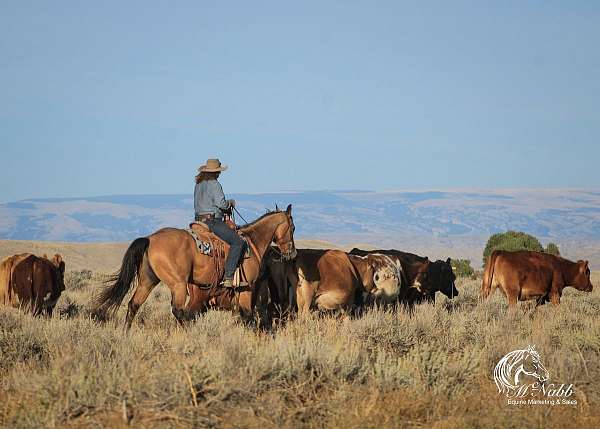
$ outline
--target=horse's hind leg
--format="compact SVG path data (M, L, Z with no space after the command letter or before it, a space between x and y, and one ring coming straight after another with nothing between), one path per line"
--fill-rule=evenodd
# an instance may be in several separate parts
M147 257L145 255L139 270L137 286L133 296L129 301L125 324L125 330L127 331L131 328L132 322L141 305L145 302L153 288L159 283L159 280L150 267Z
M169 286L170 286L172 295L171 305L173 314L181 326L183 326L184 322L189 319L187 316L188 313L185 308L187 297L187 292L188 282L180 282Z

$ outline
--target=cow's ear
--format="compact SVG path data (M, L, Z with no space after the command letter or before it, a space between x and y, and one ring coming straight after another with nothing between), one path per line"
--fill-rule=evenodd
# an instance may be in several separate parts
M60 268L62 262L64 265L62 257L60 254L55 254L52 260L52 261L57 268Z
M292 210L292 204L288 204L287 209L286 207L286 212L289 216L291 214Z

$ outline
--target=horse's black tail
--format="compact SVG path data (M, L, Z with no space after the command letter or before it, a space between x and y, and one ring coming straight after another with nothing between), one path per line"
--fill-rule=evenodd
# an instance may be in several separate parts
M125 253L120 270L112 276L107 281L108 286L95 298L94 307L94 314L99 318L103 319L110 315L114 315L136 279L138 275L139 268L149 244L149 240L146 236L133 241Z

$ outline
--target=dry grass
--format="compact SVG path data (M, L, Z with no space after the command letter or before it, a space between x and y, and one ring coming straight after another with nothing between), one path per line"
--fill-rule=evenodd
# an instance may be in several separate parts
M548 307L506 315L506 306L498 293L489 303L477 302L479 281L463 280L459 285L461 295L452 302L440 298L435 306L419 305L412 316L403 311L371 310L357 320L315 316L276 327L271 334L254 331L242 325L229 313L211 311L184 330L178 328L171 314L167 289L160 285L140 312L130 335L122 334L123 308L119 320L101 325L91 320L87 306L101 276L90 272L69 273L66 289L51 320L36 319L15 310L0 308L0 427L126 427L128 418L134 427L340 427L351 428L376 427L600 427L600 347L600 287L591 294L568 290L559 308ZM494 365L505 353L528 344L536 344L554 382L575 383L577 406L507 406L506 399L498 395L491 375ZM594 284L599 285L600 275L594 274Z

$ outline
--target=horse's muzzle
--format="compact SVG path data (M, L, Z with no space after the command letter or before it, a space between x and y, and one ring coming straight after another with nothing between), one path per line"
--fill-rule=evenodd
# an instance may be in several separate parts
M291 260L295 259L297 255L297 251L295 247L292 247L289 251L282 254L283 259L288 260L288 261Z

